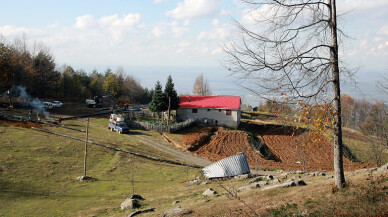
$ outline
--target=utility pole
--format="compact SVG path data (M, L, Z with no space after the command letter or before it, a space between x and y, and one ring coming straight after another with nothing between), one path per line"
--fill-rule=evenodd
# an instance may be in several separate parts
M84 177L86 177L86 168L87 156L87 152L88 136L88 132L89 122L89 118L87 118L87 122L86 133L85 148L84 163Z

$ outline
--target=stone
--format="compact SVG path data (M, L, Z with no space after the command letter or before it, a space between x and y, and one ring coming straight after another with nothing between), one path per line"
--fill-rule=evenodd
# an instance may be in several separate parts
M290 179L292 179L296 180L301 178L301 176L294 176Z
M81 182L84 181L95 181L98 179L88 176L80 176L75 179Z
M304 172L299 170L295 171L295 174L304 174Z
M205 190L202 194L202 195L207 196L209 196L217 194L218 193L211 188L209 188Z
M134 209L139 207L140 205L138 201L139 200L128 198L123 202L122 201L120 208L121 206L121 210L126 211L124 210L129 210Z
M289 179L285 182L292 182L296 180L293 179Z
M205 181L200 184L202 185L207 185L208 183L209 182Z
M276 179L268 181L268 184L280 183L282 181L278 179Z
M252 184L238 188L237 190L240 191L251 189L259 188L261 186L257 183L252 183Z
M267 178L267 180L273 180L275 178L271 175L268 175Z
M266 187L261 190L265 191L263 190L268 190L278 188L284 188L294 186L296 186L296 183L293 181L289 182L286 182L282 184L271 186Z
M132 199L141 200L145 200L142 196L138 195L133 195L128 198Z
M260 186L264 185L268 185L268 181L260 181L255 183L259 184Z
M381 171L388 170L388 163L378 168L377 171Z
M188 181L188 185L199 185L201 183L200 180L195 179L193 180Z
M256 182L263 181L263 177L257 177L253 179L248 182L249 184L252 183Z
M161 215L163 217L174 217L186 215L192 213L192 210L185 209L180 206L177 207L172 209L171 209Z
M171 203L173 204L170 205L175 205L181 202L181 201L178 200Z
M283 172L283 174L282 172L280 176L286 176L290 174L289 172Z
M303 186L307 185L304 180L298 180L294 183L297 183L295 184L299 186Z
M251 178L250 174L243 174L241 175L236 176L233 178L238 179L244 179Z

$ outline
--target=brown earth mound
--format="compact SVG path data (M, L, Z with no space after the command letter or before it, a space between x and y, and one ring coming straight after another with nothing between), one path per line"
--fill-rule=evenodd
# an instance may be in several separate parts
M210 136L214 133L215 129L211 127L202 127L200 128L195 130L184 135L181 141L182 143L188 147L187 149L191 151L197 150L200 146L204 145L209 140Z
M240 152L245 152L249 164L251 168L259 167L257 168L280 168L284 170L303 170L302 165L304 161L306 170L333 171L333 150L331 142L324 138L316 145L311 145L301 146L308 136L309 131L301 130L296 130L291 127L260 125L253 126L257 136L262 140L269 149L275 159L279 161L267 160L263 158L250 146L247 133L242 131L234 131L219 129L211 136L210 141L197 149L193 153L213 161L217 161ZM344 166L345 170L364 168L370 165L358 163L351 163L348 159L344 158ZM198 132L198 137L200 132L204 135L205 128ZM196 139L194 131L189 135Z

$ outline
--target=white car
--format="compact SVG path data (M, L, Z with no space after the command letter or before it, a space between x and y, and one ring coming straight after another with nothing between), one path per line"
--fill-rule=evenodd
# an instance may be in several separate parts
M43 108L47 110L49 110L53 108L54 107L52 103L50 102L43 102Z
M53 107L59 108L60 107L62 107L63 103L59 101L54 101L50 103L54 106Z

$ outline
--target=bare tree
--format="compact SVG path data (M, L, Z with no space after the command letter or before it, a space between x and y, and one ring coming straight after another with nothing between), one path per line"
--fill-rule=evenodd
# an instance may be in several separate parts
M377 87L380 92L386 95L388 95L388 73L386 73L386 75L381 78L377 83Z
M227 67L236 78L248 89L260 96L277 96L288 102L312 102L322 98L322 103L332 103L334 119L334 163L335 185L341 189L345 183L345 179L343 167L343 150L341 120L340 77L350 72L342 68L340 73L338 50L338 39L337 32L343 35L337 26L336 0L241 0L249 7L250 23L243 23L235 21L239 31L238 35L225 44L224 49L227 54ZM328 92L332 92L332 97L328 98Z
M193 88L193 94L196 95L205 96L213 94L211 92L210 86L207 79L204 78L203 73L196 78Z

